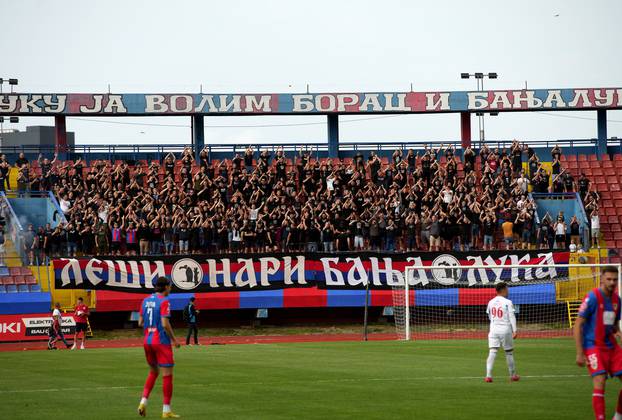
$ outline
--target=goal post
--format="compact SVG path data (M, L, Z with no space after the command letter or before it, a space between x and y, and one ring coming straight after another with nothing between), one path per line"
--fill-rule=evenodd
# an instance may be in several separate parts
M620 264L520 264L494 265L461 265L448 263L424 266L407 266L402 273L394 273L392 281L393 311L397 336L399 340L456 338L460 339L483 338L487 335L489 322L486 312L487 302L496 295L495 285L502 281L508 284L510 300L514 303L520 335L524 337L544 337L569 336L582 299L591 290L599 285L601 270L605 267L615 267L618 271L618 294L622 288L622 272Z

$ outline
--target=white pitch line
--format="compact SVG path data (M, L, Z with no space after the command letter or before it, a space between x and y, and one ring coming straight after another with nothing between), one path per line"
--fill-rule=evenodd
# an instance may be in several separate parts
M444 377L423 377L401 378L351 378L329 379L303 380L298 381L246 382L199 383L194 384L180 383L174 385L177 387L209 387L231 385L231 386L250 385L275 385L301 383L307 384L312 383L338 383L376 381L382 382L407 381L455 380L482 380L484 376L469 376L455 377L448 376ZM84 390L84 387L73 387L69 388L26 389L0 390L0 394L34 393L41 392L58 392L79 391ZM586 375L574 374L568 374L564 375L522 375L521 378L536 379L554 379L586 377ZM104 386L87 388L90 390L114 390L131 389L135 388L139 389L143 387L142 385L137 385L133 386ZM496 377L502 380L510 379L504 376L502 377Z

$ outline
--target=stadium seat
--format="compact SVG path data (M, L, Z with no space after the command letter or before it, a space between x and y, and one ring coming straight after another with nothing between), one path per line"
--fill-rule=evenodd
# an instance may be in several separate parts
M39 284L33 284L29 286L31 292L41 292L41 288Z
M18 292L24 293L25 291L26 293L30 292L28 285L22 284L21 284L17 286L18 288Z
M7 276L2 279L2 284L6 285L10 285L14 284L14 280L13 277L9 276Z
M23 284L25 284L25 280L24 276L19 275L14 277L14 284L18 285Z
M32 272L29 267L20 267L20 275L26 276L27 275L32 275Z
M608 191L609 187L608 183L604 182L600 182L602 183L596 183L596 189L599 193L601 192Z
M9 269L9 273L11 276L15 276L20 275L21 271L20 268L22 267L12 267Z
M602 169L605 176L615 176L617 173L616 169L612 167L606 167Z
M34 276L30 275L29 276L25 276L25 283L30 285L34 284L38 284L37 280Z
M4 285L0 285L0 293L6 293L7 291L5 286Z
M16 285L8 285L7 287L6 285L7 293L17 293L18 291L18 290Z
M577 158L578 161L581 162L586 162L588 160L587 155L581 154L579 154Z
M7 276L10 274L9 271L9 270L6 266L2 266L1 268L0 266L0 277Z

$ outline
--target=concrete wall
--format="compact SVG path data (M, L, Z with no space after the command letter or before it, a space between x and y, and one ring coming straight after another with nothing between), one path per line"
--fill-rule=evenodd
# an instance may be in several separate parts
M4 133L1 135L2 139L0 146L5 147L32 146L37 146L41 145L54 147L55 143L55 128L52 126L28 126L25 131L20 131L12 133ZM75 145L75 133L71 132L67 132L67 143L69 147Z

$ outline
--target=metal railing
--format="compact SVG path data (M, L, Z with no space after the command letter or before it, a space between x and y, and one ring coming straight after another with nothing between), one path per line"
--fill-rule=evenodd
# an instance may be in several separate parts
M20 257L23 257L23 236L24 230L22 225L9 202L7 196L4 191L0 191L0 215L5 219L5 235L8 235L14 246L16 251Z
M118 157L125 159L144 159L146 155L161 161L169 152L178 154L191 145L182 143L169 143L165 144L119 144L91 145L87 144L67 146L64 156L71 159L81 157L87 160L100 159L114 160ZM307 150L316 155L328 152L328 141L309 142L292 140L288 143L267 141L263 142L240 139L237 144L225 145L205 145L209 154L228 154L243 153L248 145L252 145L255 150L268 150L273 152L282 147L286 153L292 153L296 154L301 150ZM425 146L438 148L443 145L453 145L456 149L457 154L461 155L461 141L454 139L449 140L405 140L389 141L385 140L367 141L340 141L339 146L340 152L363 152L367 151L388 152L398 149L405 151L411 148L415 150L423 150ZM579 153L598 154L598 139L590 139L567 139L531 140L524 142L534 149L550 149L556 145L564 148L565 154ZM35 158L40 154L50 157L56 152L54 145L17 145L0 147L0 152L9 155L16 155L22 153ZM489 148L509 149L514 139L500 139L499 140L473 141L473 148L478 149L485 143ZM608 140L609 145L622 151L622 139L613 138ZM577 153L571 149L584 149Z
M23 190L23 192L16 190L10 190L1 192L8 198L41 198L48 197L51 192L50 191L28 190Z

